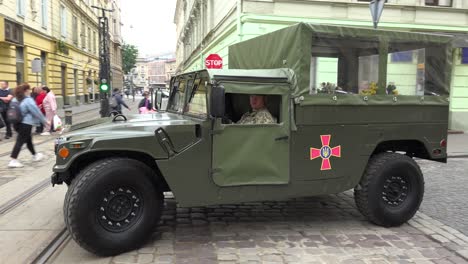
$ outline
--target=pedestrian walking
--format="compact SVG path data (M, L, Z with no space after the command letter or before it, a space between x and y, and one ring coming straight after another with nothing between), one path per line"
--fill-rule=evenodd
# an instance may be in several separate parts
M121 94L119 89L117 88L115 88L112 95L110 105L112 113L113 111L114 116L118 114L122 114L122 105L130 111L131 111L131 109L124 101Z
M42 87L42 88L46 93L46 95L42 103L48 123L45 127L43 133L40 134L43 136L48 136L53 132L52 129L51 125L53 121L54 116L57 114L57 105L55 96L53 92L46 86Z
M41 123L47 125L49 123L40 111L35 102L30 96L31 92L31 87L26 83L19 85L15 90L15 98L13 98L12 102L18 102L20 115L16 116L18 123L14 124L17 135L16 142L11 154L11 159L8 165L11 168L18 168L24 166L17 159L23 145L26 144L28 149L33 156L33 161L37 162L43 159L43 154L39 153L36 153L32 140L32 127L40 124Z
M8 81L1 81L0 84L0 114L6 129L5 139L8 139L12 137L12 132L11 125L7 119L7 110L9 106L10 102L13 98L13 93L11 89L10 90Z
M36 87L37 91L36 90L37 94L35 100L36 104L40 110L43 115L45 116L46 114L43 106L43 102L47 94L45 90L42 89L42 87ZM40 125L36 127L36 134L40 134L44 132L44 127L42 123Z
M93 98L94 100L93 95L93 87L89 86L88 89L89 98L89 102L93 102L94 101Z

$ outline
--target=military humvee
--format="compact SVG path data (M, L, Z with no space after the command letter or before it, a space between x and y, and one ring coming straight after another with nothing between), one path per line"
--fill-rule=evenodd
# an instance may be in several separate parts
M163 192L172 191L180 205L185 207L270 200L281 200L299 197L339 193L353 188L358 210L373 223L383 226L398 226L410 219L418 209L423 198L424 178L414 158L445 162L448 121L448 93L450 84L451 58L450 38L445 36L303 24L299 24L231 46L229 60L230 70L202 70L179 75L172 79L167 112L126 117L122 116L102 120L83 130L74 131L57 140L57 159L52 180L54 184L67 183L69 187L64 204L65 222L73 238L84 248L99 255L113 255L138 247L149 237L163 210ZM242 115L250 110L249 95L264 95L265 107L277 122L266 124L237 124Z

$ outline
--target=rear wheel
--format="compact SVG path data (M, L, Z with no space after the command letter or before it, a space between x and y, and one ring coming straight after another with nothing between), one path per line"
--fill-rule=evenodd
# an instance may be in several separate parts
M398 226L406 222L413 217L418 210L423 198L424 190L424 181L422 173L417 163L411 158L405 155L394 153L381 153L372 157L362 178L358 187L355 188L354 193L355 200L358 210L372 222L378 225L390 227L391 226Z
M147 241L159 220L163 207L163 194L156 189L150 178L154 175L149 167L138 161L125 158L112 158L98 161L92 164L82 171L73 181L68 190L64 206L64 212L65 222L71 235L78 244L87 250L95 254L105 256L115 255L135 249Z

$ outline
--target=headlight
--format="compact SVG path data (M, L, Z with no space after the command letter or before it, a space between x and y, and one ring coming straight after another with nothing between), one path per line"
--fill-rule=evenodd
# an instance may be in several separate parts
M63 137L59 137L55 139L55 143L54 148L55 153L57 153L58 149L58 146L63 143L69 140L69 138Z

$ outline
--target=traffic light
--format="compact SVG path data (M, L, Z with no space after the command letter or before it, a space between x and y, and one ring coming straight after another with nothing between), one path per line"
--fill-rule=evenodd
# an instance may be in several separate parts
M101 79L101 83L99 87L99 88L101 92L108 92L110 88L109 84L108 84L106 79Z

